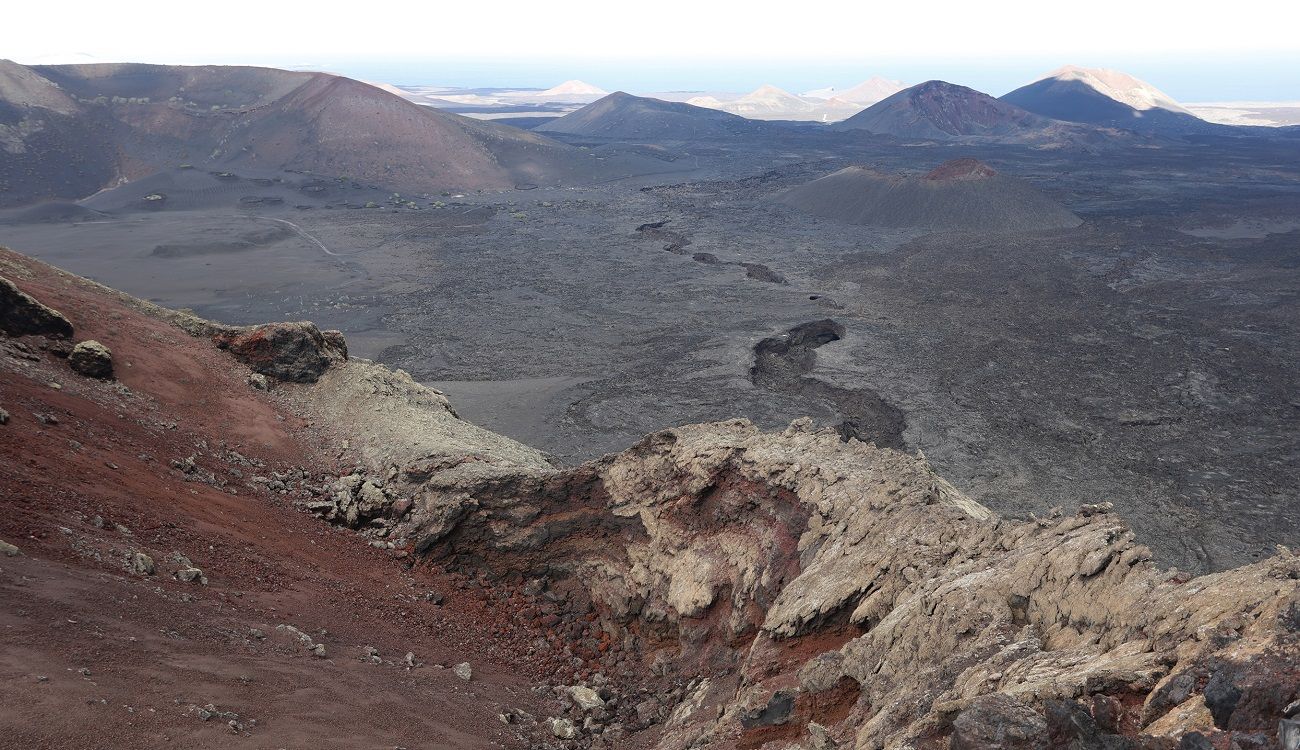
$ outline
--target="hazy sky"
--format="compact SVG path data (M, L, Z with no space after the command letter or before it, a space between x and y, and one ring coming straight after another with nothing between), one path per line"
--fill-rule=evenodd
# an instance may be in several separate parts
M847 86L876 73L912 82L937 77L1000 94L1065 63L1121 68L1147 79L1179 99L1300 99L1300 2L1284 0L1219 2L1144 0L958 2L921 0L888 4L806 1L724 3L701 0L497 2L440 0L410 3L229 1L178 3L73 0L66 3L11 3L0 30L0 56L24 62L127 61L181 63L238 63L317 68L387 82L493 86L549 86L565 78L581 78L601 86L645 92L674 89L746 90L767 82L796 91L829 85Z

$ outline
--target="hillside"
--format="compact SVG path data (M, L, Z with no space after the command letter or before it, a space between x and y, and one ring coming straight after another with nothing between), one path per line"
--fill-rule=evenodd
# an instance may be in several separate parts
M854 224L928 229L1005 232L1068 228L1079 225L1081 219L1025 181L999 174L986 165L972 159L958 159L945 163L924 176L887 175L865 167L849 167L785 192L779 201L808 213Z
M655 432L625 451L578 467L552 468L538 452L458 419L446 399L397 372L348 356L343 337L303 322L232 328L150 305L0 249L0 590L9 606L0 609L0 696L7 740L18 745L218 748L239 741L268 746L775 748L789 747L1132 748L1275 746L1300 697L1300 557L1287 550L1248 566L1200 577L1161 568L1106 503L1026 521L999 518L936 475L921 457L851 440L802 420L767 434L742 419ZM940 171L939 179L988 179L969 165Z
M763 125L729 113L678 102L671 102L616 92L576 111L537 127L535 131L618 139L689 140L701 138L722 137L758 132L764 129Z
M1206 123L1163 92L1143 81L1118 71L1091 69L1066 66L1037 81L1017 89L1001 97L1002 101L1042 116L1059 120L1146 132L1172 134L1230 132L1226 127Z
M832 127L838 130L862 130L872 133L907 138L950 140L973 137L1020 141L1042 139L1062 135L1062 128L1055 122L970 88L941 81L929 81L903 90L886 98Z
M398 190L425 192L453 189L502 189L521 184L573 183L634 171L626 158L602 160L539 135L420 106L374 86L334 75L248 67L131 65L127 64L25 67L7 61L0 64L0 139L11 157L0 163L0 203L14 205L46 198L76 199L111 185L184 164L236 169L307 171L329 177L344 176Z

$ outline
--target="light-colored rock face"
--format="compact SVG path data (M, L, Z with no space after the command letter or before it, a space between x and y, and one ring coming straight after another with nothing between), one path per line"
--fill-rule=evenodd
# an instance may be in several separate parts
M539 452L460 420L442 395L371 362L344 359L342 344L317 335L336 354L314 383L277 382L273 395L358 459L358 469L334 481L315 512L352 527L383 520L386 548L424 556L507 597L560 644L557 676L583 724L559 718L549 727L557 737L583 740L595 725L651 732L637 742L666 750L694 747L930 748L1037 747L1044 741L1075 747L1174 748L1177 738L1199 731L1220 747L1270 747L1300 694L1300 558L1286 549L1257 564L1197 578L1157 568L1127 526L1103 504L1028 522L999 518L936 475L922 458L841 438L802 419L783 432L763 433L745 420L687 426L654 433L625 451L579 467L556 469ZM157 313L205 339L229 330L164 311ZM206 574L178 553L170 576L203 586ZM634 700L594 681L595 675L615 675L639 693ZM137 575L149 575L150 559L124 561ZM452 670L462 680L474 679L468 662ZM323 658L323 644L303 643Z
M1276 736L1280 707L1300 697L1300 559L1287 551L1252 566L1198 578L1158 569L1124 523L1104 505L1030 522L1000 519L935 475L923 459L863 444L797 422L784 432L764 434L745 421L688 426L655 433L623 453L568 471L550 468L533 452L458 421L443 398L377 366L349 362L303 393L326 393L335 417L354 427L366 454L406 482L415 507L392 534L452 567L494 578L543 577L562 595L564 618L593 621L646 681L708 677L661 709L639 711L662 725L659 748L762 746L768 742L866 748L988 747L986 734L1007 723L1027 748L1044 736L1087 737L1269 732ZM611 654L583 656L591 671L615 671ZM1158 740L1125 741L1115 747L1163 747ZM1217 701L1218 720L1205 707Z
M1063 81L1078 81L1084 83L1103 95L1141 111L1157 108L1185 114L1192 114L1171 97L1148 83L1120 71L1105 69L1091 69L1068 65L1049 73L1048 77Z

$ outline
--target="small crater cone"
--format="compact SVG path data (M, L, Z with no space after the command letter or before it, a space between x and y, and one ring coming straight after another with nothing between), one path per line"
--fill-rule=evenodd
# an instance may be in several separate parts
M996 176L997 172L988 165L977 159L969 157L962 157L945 162L924 175L924 179L931 180L957 180L978 179Z

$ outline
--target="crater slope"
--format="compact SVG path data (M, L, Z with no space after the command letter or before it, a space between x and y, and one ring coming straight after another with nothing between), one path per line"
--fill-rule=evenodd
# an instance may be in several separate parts
M623 452L571 469L554 468L538 452L459 420L446 399L399 372L348 356L343 337L303 322L232 328L153 306L10 253L0 251L0 369L0 498L0 597L0 697L7 736L32 745L112 741L129 747L228 747L233 733L273 747L301 744L646 748L1143 748L1275 746L1300 727L1300 558L1286 548L1253 565L1199 577L1161 568L1105 503L1029 521L1000 518L936 475L922 457L815 429L807 419L767 434L744 420L685 426L653 433ZM116 379L81 375L74 353L92 336L113 362ZM817 323L786 352L793 373L835 326Z
M1071 228L1082 221L1066 208L1026 181L1000 174L976 159L963 158L949 161L922 176L906 176L886 174L866 167L849 167L787 191L778 200L808 213L854 224L944 230L963 230L1005 232Z

